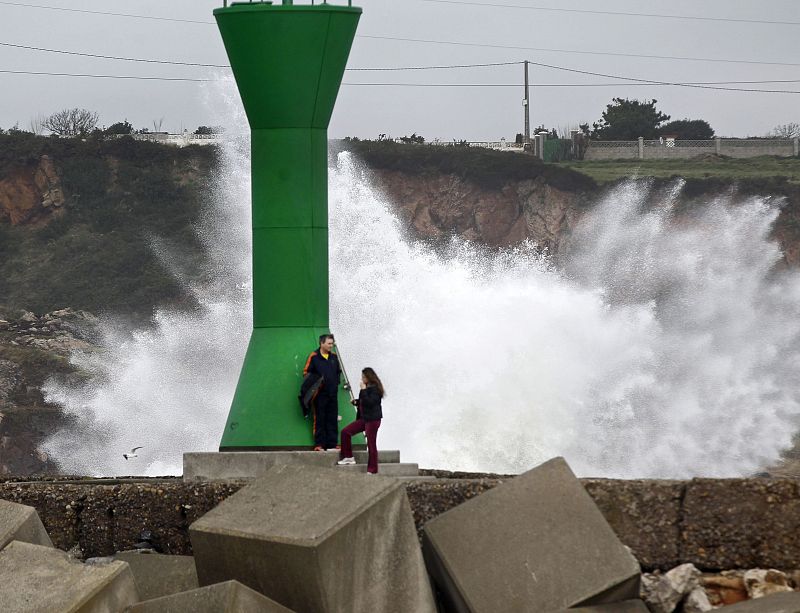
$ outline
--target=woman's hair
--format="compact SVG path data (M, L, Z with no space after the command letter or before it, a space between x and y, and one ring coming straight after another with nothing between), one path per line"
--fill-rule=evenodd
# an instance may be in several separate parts
M374 370L369 367L367 367L362 370L362 374L366 379L368 384L376 387L381 397L384 397L385 391L382 383L380 379Z

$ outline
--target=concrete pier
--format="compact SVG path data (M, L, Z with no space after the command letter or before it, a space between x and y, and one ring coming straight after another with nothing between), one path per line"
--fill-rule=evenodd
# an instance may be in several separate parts
M339 467L335 464L339 459L339 451L330 450L321 452L307 451L269 451L188 453L184 454L183 471L183 481L251 480L259 477L275 466L295 465L325 467L352 472L366 472L367 451L354 451L357 465ZM413 463L400 463L400 450L380 450L379 455L379 474L397 477L414 477L418 475L418 465Z

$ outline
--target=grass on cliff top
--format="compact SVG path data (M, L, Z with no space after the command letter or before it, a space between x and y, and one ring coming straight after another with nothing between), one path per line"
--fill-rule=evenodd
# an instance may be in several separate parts
M542 178L548 185L564 191L579 192L590 191L596 188L596 183L591 177L571 169L552 164L545 164L532 156L516 152L506 152L474 147L401 144L390 141L350 140L333 142L331 148L352 151L372 169L396 171L411 175L421 175L434 172L453 174L487 189L496 190L512 182Z
M575 170L592 178L599 184L607 183L631 176L646 177L650 176L659 178L682 177L689 179L723 179L729 181L746 180L778 184L791 184L800 185L800 158L785 158L769 156L739 159L711 155L692 159L674 160L590 160L561 162L554 165L562 168Z

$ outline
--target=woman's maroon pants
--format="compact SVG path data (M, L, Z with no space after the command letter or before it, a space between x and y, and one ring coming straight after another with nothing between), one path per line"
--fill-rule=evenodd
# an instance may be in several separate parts
M366 421L362 419L358 419L345 427L341 432L341 457L344 458L353 456L351 440L352 436L361 432L365 432L367 441L368 455L368 461L367 470L371 473L378 473L378 452L376 444L377 433L382 420Z

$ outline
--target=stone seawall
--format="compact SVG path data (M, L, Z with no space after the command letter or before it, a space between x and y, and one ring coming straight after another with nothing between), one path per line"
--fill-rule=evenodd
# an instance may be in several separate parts
M800 569L800 481L793 479L696 479L688 481L583 479L584 485L622 541L631 548L645 570L668 569L686 561L708 571L739 568ZM185 483L178 479L140 479L111 481L0 482L0 498L35 507L56 546L66 551L78 545L85 556L101 556L128 549L138 541L142 530L152 531L155 545L167 554L191 554L187 526L245 484L240 482ZM435 516L501 483L503 479L440 479L408 482L407 490L418 529Z

